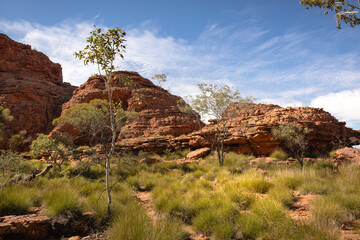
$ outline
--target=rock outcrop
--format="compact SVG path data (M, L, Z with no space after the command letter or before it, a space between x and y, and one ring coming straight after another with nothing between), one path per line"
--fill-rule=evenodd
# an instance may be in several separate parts
M311 129L311 131L307 136L309 143L308 153L321 154L325 154L341 145L351 146L360 144L360 132L349 128L345 127L345 122L340 122L329 113L320 108L300 107L290 108L292 107L283 108L277 105L265 104L255 104L248 108L242 108L238 105L232 106L237 108L236 113L229 126L229 136L224 140L225 150L235 151L258 156L271 154L276 148L284 148L281 142L273 137L270 129L290 123ZM125 139L119 143L119 148L126 150L160 151L167 148L174 149L189 148L194 149L211 146L211 143L206 140L200 130L192 133L174 138L169 138L165 136L160 136L151 138L131 139ZM203 133L210 135L214 134L214 121L210 121L210 124L203 128Z
M123 127L118 140L126 139L130 140L136 138L153 138L159 136L177 137L181 135L190 133L195 130L199 129L199 125L195 117L181 112L178 107L178 103L181 98L172 94L160 87L155 85L149 80L142 77L136 72L120 71L115 73L115 78L112 84L114 102L121 100L123 109L136 111L139 115L135 120L128 123ZM87 81L74 91L73 97L68 102L63 105L62 109L63 113L68 109L79 103L87 103L94 99L107 99L108 95L104 80L101 76L92 76ZM87 144L85 139L78 137L76 129L63 124L61 124L52 131L50 135L61 132L66 132L75 137L75 142L79 144ZM131 84L124 84L123 80L130 80Z
M347 148L337 149L334 155L333 160L334 161L336 166L338 166L344 163L349 163L354 164L360 166L360 149L355 148L351 148L345 147Z
M68 83L64 83L62 79L62 70L60 64L54 63L43 53L31 49L31 46L16 42L11 39L4 34L0 34L0 105L10 109L11 113L14 118L11 122L6 122L6 134L9 136L20 132L27 137L33 138L37 133L48 133L53 129L52 120L61 115L61 106L71 98L73 90L77 87L72 86Z

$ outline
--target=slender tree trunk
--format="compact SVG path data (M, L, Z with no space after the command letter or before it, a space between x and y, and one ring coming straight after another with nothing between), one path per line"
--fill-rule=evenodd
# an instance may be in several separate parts
M107 86L108 94L109 106L109 110L111 129L112 134L111 139L111 146L107 155L106 164L106 188L108 200L107 209L107 217L109 218L111 215L111 205L112 199L110 185L110 160L113 154L115 148L116 132L116 128L115 115L112 102L112 95L111 84L112 72L111 72L107 74Z
M111 195L110 182L110 157L112 157L108 155L106 161L106 188L108 200L107 205L107 218L110 218L111 214L111 205L112 199Z

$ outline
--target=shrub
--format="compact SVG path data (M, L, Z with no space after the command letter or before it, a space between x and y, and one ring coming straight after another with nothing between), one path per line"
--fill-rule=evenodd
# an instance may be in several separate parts
M274 158L280 160L286 160L288 158L288 154L282 150L276 150L269 156L272 158Z
M332 158L335 156L336 150L333 150L329 152L329 157Z

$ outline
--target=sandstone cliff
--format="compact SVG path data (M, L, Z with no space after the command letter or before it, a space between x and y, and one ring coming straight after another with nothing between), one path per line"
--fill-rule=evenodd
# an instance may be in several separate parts
M236 115L232 120L229 129L230 134L224 142L226 150L230 150L258 156L271 154L276 148L284 148L279 140L274 139L271 133L271 129L281 125L291 123L311 129L311 131L308 135L309 145L309 153L324 154L337 147L346 145L347 146L358 145L360 142L360 133L345 126L345 122L340 122L329 113L319 108L302 107L290 108L292 107L283 108L277 105L265 104L254 104L250 108L242 110L237 110ZM157 151L166 148L174 149L187 148L197 149L196 148L211 146L211 143L204 138L200 131L196 131L187 135L181 136L175 138L159 137L125 140L119 142L119 148L125 150L136 149L134 150ZM209 135L214 134L213 127L214 122L203 128L203 132Z
M31 49L31 46L15 42L4 34L0 34L0 104L10 109L14 118L13 121L7 123L6 134L9 136L20 132L29 138L33 138L38 133L48 133L53 129L52 120L60 115L62 104L70 99L75 88L68 83L64 83L62 79L62 70L60 64L53 63L47 56L40 52Z
M127 110L135 110L138 114L138 118L124 126L119 137L119 142L123 139L144 138L159 136L177 137L181 135L190 133L198 129L198 124L195 117L181 112L177 106L178 102L181 98L171 94L162 88L155 85L149 80L142 77L136 72L120 71L116 73L116 77L113 83L113 101L121 100L123 108ZM94 99L108 99L107 92L103 78L99 76L92 76L87 81L74 91L73 97L68 102L63 105L63 113L67 109L79 103L89 102ZM51 135L58 132L68 132L76 138L76 129L72 129L65 125L59 125L52 131ZM84 139L78 138L74 140L79 144L85 144ZM123 79L130 80L131 84L123 84ZM137 104L138 100L140 100L140 104Z

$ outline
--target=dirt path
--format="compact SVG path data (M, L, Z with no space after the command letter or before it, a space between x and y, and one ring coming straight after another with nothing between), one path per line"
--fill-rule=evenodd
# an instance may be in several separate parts
M161 215L156 211L155 212L155 207L153 203L153 200L151 192L147 191L143 191L145 192L137 192L136 191L135 196L140 202L145 209L148 216L151 220L153 225L156 225L159 221L161 219ZM194 228L192 226L184 224L183 230L187 233L189 234L188 240L209 240L209 238L200 233L196 232Z
M294 196L296 201L293 206L294 207L290 212L290 216L293 220L298 221L304 222L305 223L309 222L310 219L312 215L310 209L311 202L321 196L319 195L311 195L313 194L306 195L302 195L296 192L294 192Z
M322 195L302 195L296 192L294 192L294 194L296 201L293 206L294 206L294 209L290 210L290 216L293 220L298 221L305 223L309 222L312 216L310 209L311 202L320 197ZM360 235L356 230L355 232L354 227L358 229L360 229L360 221L358 220L353 222L352 226L343 224L340 229L340 240L360 240Z

